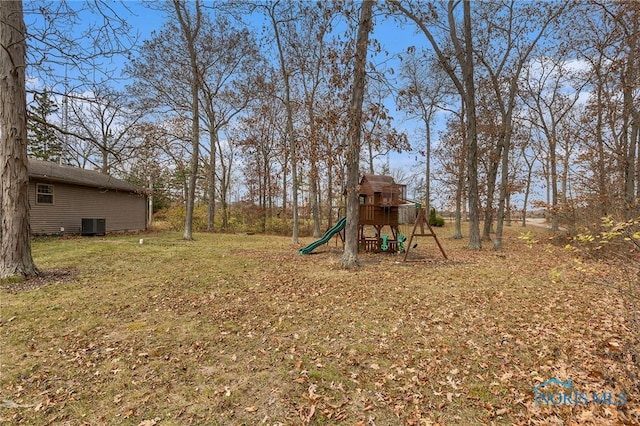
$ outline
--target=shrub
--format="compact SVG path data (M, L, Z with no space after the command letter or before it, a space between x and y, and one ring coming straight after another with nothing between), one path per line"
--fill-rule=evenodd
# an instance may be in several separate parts
M573 236L572 244L567 244L565 248L576 253L575 263L575 269L587 273L593 283L616 289L622 294L626 306L630 332L628 338L628 349L631 355L628 359L634 360L636 367L640 367L640 222L640 216L626 221L617 222L610 215L601 218L599 226L594 224L591 229L585 229ZM583 262L580 257L595 259L600 263ZM636 375L636 381L640 378Z
M437 216L435 208L431 208L429 215L429 224L430 226L443 227L445 223L445 221L443 217Z
M163 212L160 216L168 223L171 230L176 231L183 231L186 213L185 205L181 204L175 204L163 211ZM206 231L207 226L208 210L207 205L199 205L194 208L193 221L193 231L198 232Z

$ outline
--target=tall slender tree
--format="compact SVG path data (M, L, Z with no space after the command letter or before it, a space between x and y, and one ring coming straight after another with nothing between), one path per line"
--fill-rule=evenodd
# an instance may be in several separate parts
M467 193L469 220L469 237L468 248L473 249L481 249L478 179L478 139L476 109L474 70L474 58L471 13L471 0L456 1L450 0L444 6L444 12L441 16L432 3L426 9L419 3L411 2L406 4L397 0L389 0L389 4L397 11L411 20L426 37L438 59L440 65L450 78L465 104L467 189ZM448 35L442 40L438 40L429 25L431 21L440 19L444 20L438 24L444 26ZM460 23L459 6L462 2L462 24Z
M291 4L285 5L287 9L283 12L280 8L282 4L281 0L276 0L265 8L273 29L277 50L279 64L279 68L284 88L284 96L283 101L285 109L286 121L286 128L285 133L288 143L292 185L292 243L298 244L299 240L298 178L298 162L297 139L294 129L294 113L292 97L291 80L291 76L292 72L288 63L285 43L282 34L283 26L292 20L290 13Z
M199 139L200 133L199 97L201 85L201 74L196 47L202 21L202 13L200 1L196 0L193 4L193 10L185 0L172 0L181 31L181 36L187 50L189 61L190 90L191 98L190 104L192 125L191 130L191 151L190 173L186 203L185 229L183 235L183 239L193 239L193 214L194 210L197 179L198 175L200 143Z
M447 96L447 87L445 83L446 75L439 70L433 58L425 55L423 60L416 55L413 48L409 55L404 61L401 74L406 82L404 88L400 90L397 103L410 114L421 120L425 127L425 147L424 151L425 161L425 211L430 212L431 208L430 202L431 198L431 165L432 127L436 112L443 107Z
M495 156L493 165L489 173L490 177L488 199L492 200L499 166L501 179L498 207L496 236L493 242L494 248L502 248L502 237L506 200L509 186L508 177L513 130L513 120L520 79L524 68L536 48L567 8L567 3L550 3L540 4L511 1L503 3L491 2L482 3L479 18L476 22L480 29L475 53L483 69L488 74L487 81L492 92L491 101L494 110L498 111L497 136L494 148ZM488 220L485 221L485 235L490 227L492 206L487 205Z

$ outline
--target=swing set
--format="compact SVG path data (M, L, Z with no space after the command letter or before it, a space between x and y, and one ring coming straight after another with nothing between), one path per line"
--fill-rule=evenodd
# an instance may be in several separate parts
M364 174L359 184L360 216L358 227L359 243L360 250L371 252L404 252L403 261L407 261L409 251L413 248L412 243L416 237L426 236L433 237L444 258L448 259L446 254L427 218L424 209L419 203L414 203L417 213L412 232L407 243L406 236L402 235L399 230L401 207L405 207L407 202L406 193L406 185L395 184L391 176ZM376 233L372 236L366 236L365 227L373 228ZM389 226L390 234L382 234L382 229Z

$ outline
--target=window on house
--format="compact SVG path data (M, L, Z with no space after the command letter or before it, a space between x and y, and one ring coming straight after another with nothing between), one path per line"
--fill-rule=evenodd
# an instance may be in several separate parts
M36 184L36 200L37 204L53 204L53 185L43 184Z

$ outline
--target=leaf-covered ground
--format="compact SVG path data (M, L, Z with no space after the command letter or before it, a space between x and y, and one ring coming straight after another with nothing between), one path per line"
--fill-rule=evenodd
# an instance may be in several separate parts
M512 227L504 250L467 251L465 241L445 238L450 229L438 230L450 260L444 260L430 238L421 238L408 263L391 254L362 254L362 267L352 272L339 269L340 252L333 242L309 256L300 256L286 237L199 234L189 243L174 233L164 233L130 236L38 240L34 246L35 261L52 279L24 285L5 283L0 291L0 423L7 424L255 425L550 424L640 424L638 375L630 310L618 290L599 284L601 276L616 277L617 269L600 263L589 273L576 271L573 254L547 240L545 230L533 230L537 240L517 238L522 228ZM572 385L570 390L554 383L537 389L549 400L541 400L533 388L553 378Z

